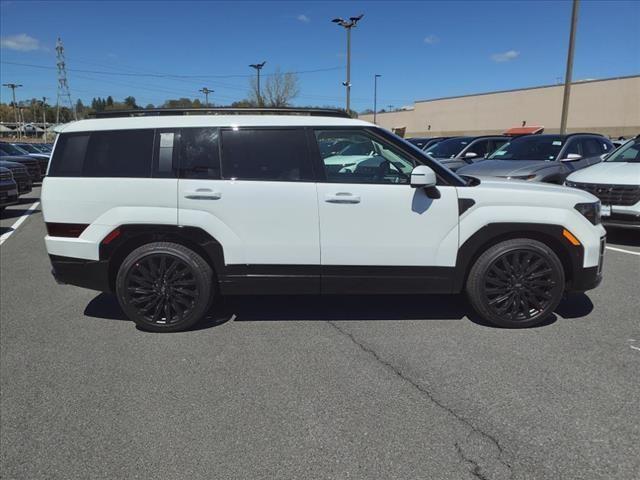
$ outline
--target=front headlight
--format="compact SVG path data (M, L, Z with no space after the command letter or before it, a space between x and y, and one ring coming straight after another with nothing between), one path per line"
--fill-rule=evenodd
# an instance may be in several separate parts
M601 205L599 201L598 202L588 203L582 203L576 204L574 208L590 221L593 225L597 225L601 223Z

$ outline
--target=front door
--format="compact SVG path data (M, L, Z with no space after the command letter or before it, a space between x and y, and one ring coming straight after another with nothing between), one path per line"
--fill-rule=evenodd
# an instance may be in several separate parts
M318 184L318 205L320 217L320 233L322 276L322 290L326 293L400 293L449 292L458 248L458 208L456 187L450 186L438 186L436 195L428 195L427 190L410 188L409 182L414 163L408 154L365 128L343 130L316 130L315 135L327 180ZM325 147L334 143L347 144L338 154Z

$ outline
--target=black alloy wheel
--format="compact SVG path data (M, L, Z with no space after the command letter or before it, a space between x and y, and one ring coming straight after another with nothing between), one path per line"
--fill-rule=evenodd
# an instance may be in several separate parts
M514 239L501 242L488 249L479 256L469 273L466 290L471 304L482 319L498 326L512 328L535 326L545 321L557 307L562 298L565 286L565 276L562 264L553 250L543 243L532 239Z
M484 292L486 301L495 314L508 317L509 321L524 321L529 320L544 311L549 305L553 298L553 290L557 283L553 269L548 259L534 251L524 250L515 250L502 255L491 264L484 278Z
M200 294L195 276L188 265L177 257L165 254L152 254L138 260L129 271L125 281L127 301L137 309L138 314L142 316L149 322L164 325L180 322L193 309Z
M176 331L188 328L201 319L207 312L213 296L213 272L205 260L193 251L179 244L159 242L145 245L133 251L122 263L116 281L116 289L119 301L127 316L143 329L154 331Z

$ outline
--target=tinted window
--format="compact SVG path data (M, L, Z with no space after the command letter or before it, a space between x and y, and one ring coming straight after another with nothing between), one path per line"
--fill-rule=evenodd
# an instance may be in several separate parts
M253 180L290 181L313 180L313 174L309 157L305 131L301 129L280 130L238 129L238 130L221 130L222 148L222 177L228 179Z
M369 135L367 132L358 130L339 131L335 130L317 130L316 135L318 143L333 141L340 141L350 144L337 154L322 155L326 175L328 182L351 183L379 183L383 184L392 183L409 183L410 177L414 164L410 159L397 149L385 141Z
M576 154L581 155L581 148L580 141L576 139L572 139L574 140L570 140L563 155L566 158L568 154Z
M121 177L150 177L154 134L153 130L125 130L117 131L93 132L89 134L75 135L62 135L58 141L50 170L50 176Z
M190 128L181 130L179 146L181 167L183 178L197 178L220 179L219 141L219 133L217 128ZM162 155L162 144L160 151Z

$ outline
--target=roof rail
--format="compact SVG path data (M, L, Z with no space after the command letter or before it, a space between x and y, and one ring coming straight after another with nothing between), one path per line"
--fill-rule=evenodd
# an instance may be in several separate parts
M217 115L261 115L265 114L272 115L294 115L327 116L334 117L351 118L347 112L339 109L309 108L252 108L214 107L212 108L165 108L143 109L121 110L109 110L100 112L96 112L92 115L96 118L128 117L147 116L184 115L210 114Z

